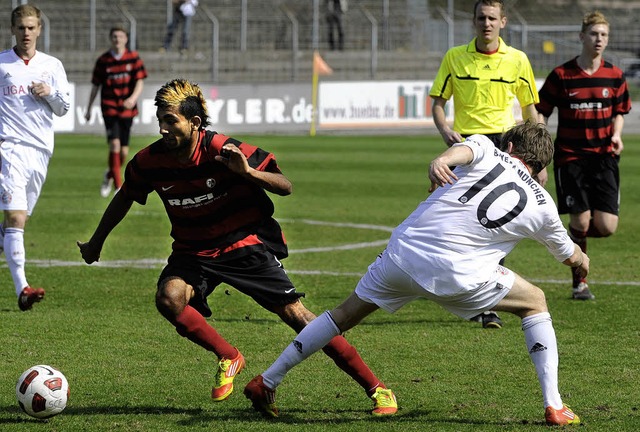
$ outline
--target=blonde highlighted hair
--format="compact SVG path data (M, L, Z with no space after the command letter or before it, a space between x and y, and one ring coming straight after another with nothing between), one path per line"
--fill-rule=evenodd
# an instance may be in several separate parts
M201 117L201 129L206 128L209 124L208 112L205 98L199 86L185 79L174 79L161 87L157 92L155 98L155 105L159 108L177 108L179 113L189 120L196 116Z
M586 13L583 18L581 32L584 33L593 25L602 24L609 26L610 25L605 16L601 12L597 11Z

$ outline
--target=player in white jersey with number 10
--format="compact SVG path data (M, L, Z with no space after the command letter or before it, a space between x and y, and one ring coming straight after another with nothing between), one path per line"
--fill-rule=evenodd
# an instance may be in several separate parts
M11 16L11 29L16 41L16 46L0 53L0 208L4 213L4 219L0 228L0 250L4 249L18 298L18 306L22 311L31 309L32 305L44 297L44 289L30 287L25 276L25 259L24 232L26 221L33 211L46 177L48 164L54 147L53 115L62 116L69 110L70 102L69 86L63 65L58 59L36 50L36 42L41 30L41 11L30 5L21 5L13 10Z
M521 317L527 349L534 364L542 390L546 422L553 425L574 424L581 421L563 402L558 389L558 353L555 333L543 291L499 263L523 238L530 238L542 243L557 260L585 274L589 272L589 258L570 239L562 224L553 199L533 178L553 160L553 141L543 125L528 122L512 128L503 134L500 151L485 135L473 135L463 142L454 145L431 162L429 169L432 194L393 232L387 248L369 268L351 295L338 307L319 316L302 331L267 371L253 379L244 390L255 408L266 413L275 412L275 389L291 368L322 347L333 337L352 328L368 315L380 308L392 313L411 301L422 298L430 299L461 318L467 319L489 310L509 312Z

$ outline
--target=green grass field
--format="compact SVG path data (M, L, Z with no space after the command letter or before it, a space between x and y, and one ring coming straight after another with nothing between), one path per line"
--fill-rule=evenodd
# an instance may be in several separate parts
M209 397L215 357L182 338L154 309L155 280L170 249L169 226L157 197L143 207L136 205L107 241L99 267L82 265L75 241L88 239L108 202L97 193L106 162L106 145L102 136L59 136L44 191L26 232L28 276L32 285L46 287L47 297L30 312L19 312L9 272L2 260L0 296L0 431L370 431L374 429L414 431L530 431L544 429L541 394L517 317L502 315L506 325L501 331L484 330L476 323L465 322L426 301L414 302L394 315L379 311L346 335L372 368L397 394L400 410L394 418L378 419L367 414L372 405L360 387L319 353L292 371L277 392L281 418L267 421L253 411L241 392L245 384L269 365L294 336L292 330L234 289L221 285L208 300L214 312L211 323L246 355L247 368L236 380L236 390L227 402L213 404ZM351 137L236 136L274 152L282 169L294 184L293 196L273 198L292 253L284 263L299 291L306 292L305 305L317 313L336 305L354 288L359 276L381 250L390 232L427 194L426 168L429 160L444 149L439 137L413 136ZM537 243L523 241L507 259L508 266L545 289L554 322L560 351L560 388L565 401L582 417L585 431L640 431L639 349L640 217L640 137L628 137L622 163L622 205L620 229L612 238L590 240L592 302L570 301L569 272ZM51 364L61 369L70 381L71 397L66 411L46 423L31 419L21 412L15 400L15 383L20 374L34 364ZM156 138L136 137L131 148L135 151Z

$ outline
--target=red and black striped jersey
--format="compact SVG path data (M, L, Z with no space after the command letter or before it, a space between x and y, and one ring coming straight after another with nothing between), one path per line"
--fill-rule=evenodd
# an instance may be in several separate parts
M201 131L197 147L189 163L185 164L177 161L174 153L167 151L161 139L138 152L127 165L124 182L119 193L124 193L125 197L144 205L149 194L155 191L162 201L172 226L171 233L174 253L214 257L219 257L231 251L262 249L266 248L279 258L287 257L287 246L279 225L273 218L274 206L264 189L230 170L223 164L213 158L221 152L222 145L229 143L237 146L246 157L249 165L259 171L281 173L273 154L259 148L215 132Z
M558 110L558 127L555 142L554 162L559 165L589 156L612 154L611 138L613 131L613 121L616 116L627 114L632 107L624 74L619 68L608 62L603 60L599 69L593 75L588 75L578 64L576 58L554 69L547 78L539 93L540 103L536 105L537 111L548 118L556 106Z
M147 78L147 73L143 62L136 51L132 51L126 50L122 56L118 58L114 57L112 51L108 51L103 54L97 59L93 72L91 82L94 85L101 87L101 107L103 116L110 117L133 118L138 114L138 109L136 105L133 109L128 109L124 107L123 103L132 93L138 80Z

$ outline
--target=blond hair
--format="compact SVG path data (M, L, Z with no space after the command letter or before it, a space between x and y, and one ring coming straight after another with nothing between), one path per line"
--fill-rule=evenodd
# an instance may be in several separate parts
M159 108L165 109L168 108L178 108L179 113L189 120L196 116L201 117L201 123L200 128L203 129L209 125L207 106L203 93L198 85L185 79L175 79L168 82L157 91L155 98L155 105Z
M41 26L41 11L36 7L28 4L25 4L18 6L12 11L11 16L11 27L15 26L20 18L29 17L36 17L38 21L38 25Z
M610 25L605 16L601 12L597 11L586 13L583 18L581 32L584 33L593 25L602 24L609 26Z

